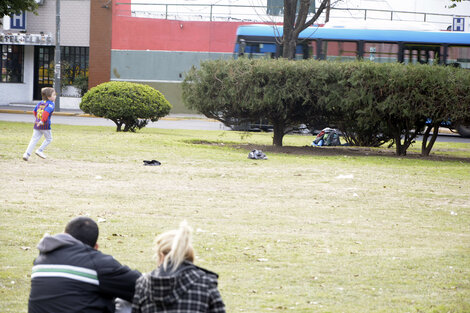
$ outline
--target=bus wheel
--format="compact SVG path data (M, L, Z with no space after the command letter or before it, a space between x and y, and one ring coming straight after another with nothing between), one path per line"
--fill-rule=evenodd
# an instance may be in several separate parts
M458 125L456 128L459 134L463 137L470 138L470 125Z

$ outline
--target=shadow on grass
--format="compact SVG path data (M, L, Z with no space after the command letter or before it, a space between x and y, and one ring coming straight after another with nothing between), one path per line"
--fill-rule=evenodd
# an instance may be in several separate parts
M185 142L192 144L205 145L210 146L229 147L239 149L243 149L247 151L251 151L255 149L265 152L280 153L296 155L313 156L345 156L370 157L370 156L377 157L405 158L410 159L417 159L435 161L456 161L470 163L470 158L468 157L447 155L440 155L432 154L429 156L423 156L416 152L408 151L406 156L396 156L395 149L348 146L323 147L303 146L285 146L279 147L271 145L249 144L251 143L243 144L231 142L196 140L186 140ZM445 152L445 149L440 149L441 152ZM451 149L447 152L452 153Z

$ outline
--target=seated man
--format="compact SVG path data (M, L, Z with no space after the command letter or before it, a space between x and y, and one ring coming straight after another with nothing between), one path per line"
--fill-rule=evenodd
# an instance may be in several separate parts
M34 262L31 279L31 290L29 298L28 313L71 313L75 312L88 313L114 312L114 299L118 297L128 301L132 301L136 281L141 275L138 271L130 270L127 266L123 266L111 256L104 254L97 250L98 226L93 220L87 217L77 217L68 223L64 233L53 236L45 236L38 245L40 253Z

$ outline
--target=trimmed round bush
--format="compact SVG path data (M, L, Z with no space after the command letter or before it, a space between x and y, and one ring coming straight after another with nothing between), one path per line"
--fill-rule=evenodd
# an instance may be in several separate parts
M149 86L141 84L126 82L105 82L89 90L82 98L80 105L80 109L86 113L112 120L117 126L117 131L131 131L133 132L146 126L149 121L155 122L160 118L170 113L171 105L160 92Z

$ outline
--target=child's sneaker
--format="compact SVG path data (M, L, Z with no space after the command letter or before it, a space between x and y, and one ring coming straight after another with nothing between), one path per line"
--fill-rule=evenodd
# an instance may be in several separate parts
M46 159L46 155L42 152L38 150L37 151L36 149L35 154L44 159Z
M24 153L22 158L23 158L24 161L28 161L29 158L29 154L28 153Z

